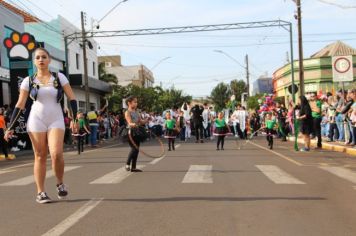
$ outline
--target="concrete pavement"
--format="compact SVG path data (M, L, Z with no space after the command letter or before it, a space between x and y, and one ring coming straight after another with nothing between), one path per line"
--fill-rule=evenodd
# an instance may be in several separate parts
M80 156L73 153L66 153L66 165L73 168L66 172L66 182L69 186L70 196L68 200L45 205L35 203L35 188L33 182L22 185L13 185L14 181L20 183L32 175L32 162L11 162L11 166L0 163L0 188L1 202L0 211L3 217L0 223L0 235L356 235L356 227L354 198L356 197L356 160L343 153L322 150L303 153L293 151L292 143L275 140L275 150L268 150L264 137L258 137L238 150L235 141L231 138L226 141L225 151L215 151L215 142L209 141L203 144L181 143L175 152L168 152L163 159L151 159L140 155L139 162L145 172L132 174L122 171L129 149L124 145L114 144L87 152ZM55 199L55 181L52 177L47 179L46 186L50 196ZM145 151L153 153L158 149L152 143L144 145Z

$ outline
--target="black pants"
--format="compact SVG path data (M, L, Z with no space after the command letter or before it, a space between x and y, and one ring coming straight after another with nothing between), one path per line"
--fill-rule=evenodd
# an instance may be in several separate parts
M267 135L266 138L268 142L269 147L270 146L273 146L273 129L268 129L267 127L266 131Z
M127 165L131 165L131 169L136 169L136 165L138 157L139 151L139 149L137 149L140 145L140 141L136 140L134 140L137 146L137 148L132 144L131 140L129 140L129 144L131 148L130 152L129 153L127 161Z
M356 145L356 128L354 125L353 130L353 137L354 143L352 144Z
M240 127L240 125L238 122L236 125L237 134L239 135L240 139L244 139L245 137L245 130L243 133Z
M170 149L171 151L171 147L174 151L175 149L175 139L173 138L168 138L169 151Z
M182 127L180 131L180 135L179 133L180 139L181 141L185 141L185 137L186 127Z
M335 134L335 139L338 139L339 135L339 131L337 127L336 123L330 123L329 130L329 137L330 141L333 141L334 140L334 136Z
M322 147L322 143L321 130L321 123L322 119L320 118L313 118L313 133L317 138L317 147Z
M81 154L79 153L84 151L84 143L85 137L80 135L78 136L77 137L77 146L78 154Z
M221 145L221 149L225 148L224 147L224 141L225 137L223 134L222 136L218 136L217 143L217 147L219 150L220 143Z
M195 132L195 136L197 141L201 139L203 139L203 132L204 128L203 127L202 122L198 121L195 121L194 124Z
M280 136L282 139L282 141L286 141L287 140L286 137L287 133L286 135L286 123L285 119L280 119L279 122L280 128L279 132L280 130Z
M4 129L0 129L0 144L2 151L7 159L8 156L8 145L4 138Z

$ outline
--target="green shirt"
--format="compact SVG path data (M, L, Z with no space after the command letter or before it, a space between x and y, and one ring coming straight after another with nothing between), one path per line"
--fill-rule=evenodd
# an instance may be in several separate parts
M217 119L216 118L215 123L216 128L221 128L226 126L226 123L224 119L219 120L221 119Z
M85 124L85 120L83 119L78 119L79 129L80 129L84 128Z
M165 121L165 125L167 129L174 129L176 122L177 121L170 119L172 120L167 120Z
M320 110L320 112L316 112L312 111L312 117L315 118L321 118L322 114L321 111L322 111L321 107L322 109L322 104L320 100L318 100L316 101L316 105Z
M276 124L276 120L266 120L265 123L267 128L269 129L273 129Z

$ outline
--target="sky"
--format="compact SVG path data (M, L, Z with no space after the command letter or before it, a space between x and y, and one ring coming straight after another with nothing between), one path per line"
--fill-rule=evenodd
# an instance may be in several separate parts
M99 55L121 55L123 65L143 64L148 68L152 68L156 85L162 84L163 88L175 87L194 97L208 96L213 88L220 82L227 83L234 79L246 80L245 64L245 55L249 56L250 74L250 84L261 75L271 76L274 71L286 64L289 51L289 34L284 28L267 28L161 35L102 38L96 38L100 48L98 51ZM271 20L285 20L293 23L294 50L295 60L298 56L296 22L294 15L296 11L295 3L291 0L140 0L129 0L121 4L100 22L100 30L119 30L215 24L238 23ZM341 40L352 47L356 47L356 0L302 0L303 42L304 58L307 58L327 45L337 40ZM19 0L17 4L31 10L33 14L45 21L49 21L61 15L79 27L80 23L80 11L86 12L87 20L86 30L91 30L91 18L97 21L104 16L120 1L114 0L95 1L91 0ZM223 54L213 51L221 50L235 59L235 61Z

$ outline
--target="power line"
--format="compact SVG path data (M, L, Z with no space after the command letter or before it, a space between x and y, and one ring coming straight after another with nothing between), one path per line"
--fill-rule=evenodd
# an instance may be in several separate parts
M319 2L330 5L338 7L344 9L352 9L352 8L356 9L356 5L345 5L337 3L331 1L323 0L316 0Z

